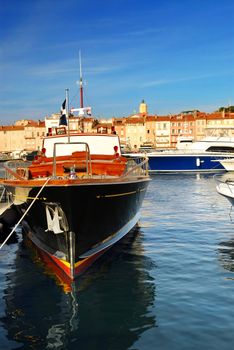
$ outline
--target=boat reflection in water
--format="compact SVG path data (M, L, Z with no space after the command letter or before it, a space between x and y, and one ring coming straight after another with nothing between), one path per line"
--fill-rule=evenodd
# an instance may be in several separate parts
M4 291L4 298L6 306L5 316L0 319L7 333L8 344L12 340L18 349L20 343L22 349L30 348L37 349L73 349L78 348L87 349L126 349L133 345L140 337L142 333L151 328L156 326L156 320L151 311L155 298L155 280L149 275L152 267L152 261L142 253L142 249L140 229L137 228L124 238L108 252L108 259L102 258L88 271L77 280L69 283L57 275L59 286L44 272L46 264L42 266L42 258L35 254L33 263L30 255L32 251L26 247L24 241L20 242L14 264L15 270L6 275L6 287ZM36 258L39 264L34 264Z
M223 267L227 270L231 272L234 272L234 238L228 241L220 242L219 247L219 251L220 257L219 259Z

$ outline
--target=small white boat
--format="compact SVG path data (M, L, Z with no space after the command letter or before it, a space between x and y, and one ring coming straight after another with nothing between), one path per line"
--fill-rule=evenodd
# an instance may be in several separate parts
M218 193L228 199L232 206L234 205L234 176L230 176L226 177L227 176L220 177L218 176L214 176L214 178L216 182L216 189Z

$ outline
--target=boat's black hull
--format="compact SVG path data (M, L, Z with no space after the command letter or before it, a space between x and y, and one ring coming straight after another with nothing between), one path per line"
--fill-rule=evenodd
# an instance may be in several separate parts
M74 234L74 262L75 264L81 260L98 256L101 251L103 252L126 234L137 222L140 208L145 195L146 190L149 180L144 178L132 181L109 183L93 183L62 186L46 186L25 217L24 228L26 233L38 247L57 259L65 261L70 264L69 235L72 231ZM30 203L37 195L40 188L34 187L28 191L28 199L26 204L18 207L23 213ZM13 188L7 190L13 191ZM59 216L60 219L56 221Z

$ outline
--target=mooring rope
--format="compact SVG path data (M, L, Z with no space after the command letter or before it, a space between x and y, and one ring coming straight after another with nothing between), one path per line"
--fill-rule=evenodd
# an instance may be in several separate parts
M0 198L0 203L1 203L6 191L6 190L3 186L3 188ZM1 187L0 186L0 188L1 188Z
M23 219L27 214L36 200L40 194L51 178L52 177L49 177L41 188L38 192L36 196L30 204L29 206L18 222L14 227L10 233L4 241L0 246L0 249L2 249L2 248L11 236L15 231L16 229L19 225Z

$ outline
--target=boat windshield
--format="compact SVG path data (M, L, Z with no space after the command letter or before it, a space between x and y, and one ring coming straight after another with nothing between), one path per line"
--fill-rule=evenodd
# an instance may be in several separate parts
M211 146L205 151L212 152L229 152L234 153L234 147L228 146Z
M79 134L75 135L71 135L70 139L71 145L69 144L68 135L60 135L48 137L44 138L43 146L46 150L46 157L53 157L54 144L61 143L56 149L56 156L62 156L71 154L76 151L82 151L86 150L84 145L71 144L77 142L89 144L90 154L94 154L113 155L115 151L114 152L114 148L117 147L117 152L121 153L120 145L118 136L111 134L107 135L103 134ZM66 143L66 147L62 147L62 143Z

